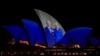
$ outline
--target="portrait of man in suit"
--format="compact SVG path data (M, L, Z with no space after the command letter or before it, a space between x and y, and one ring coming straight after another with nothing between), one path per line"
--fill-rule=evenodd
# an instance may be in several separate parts
M52 27L51 29L51 23L48 19L46 22L45 32L48 44L48 47L53 47L51 46L55 44L54 34L54 31Z

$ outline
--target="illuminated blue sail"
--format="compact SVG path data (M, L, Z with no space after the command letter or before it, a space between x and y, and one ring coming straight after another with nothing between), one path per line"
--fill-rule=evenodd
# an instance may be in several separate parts
M19 42L19 40L28 40L27 34L26 33L23 29L22 27L18 26L10 25L6 25L8 26L4 26L4 27L12 36L16 41L17 42Z
M22 19L22 21L28 33L29 37L30 40L29 40L32 46L33 45L36 43L38 43L46 45L46 42L45 37L39 25L37 25L39 24L30 20L24 19Z
M86 43L86 40L89 36L90 38L90 35L92 28L84 27L80 27L78 28L77 28L70 30L67 32L66 33L64 37L63 36L64 40L63 38L59 43L67 41L66 42L65 44L68 45L78 44L82 47L85 47ZM65 41L65 39L66 39L66 40Z
M45 12L37 9L35 9L36 12L39 17L40 20L41 22L43 27L46 35L46 39L47 39L48 46L49 48L52 48L54 45L62 39L62 36L55 35L56 37L55 37L55 40L54 37L53 38L51 33L49 33L48 29L47 29L48 27L46 26L46 22L48 20L51 22L51 28L55 28L54 24L57 23L62 31L61 33L62 33L63 36L65 34L65 32L62 26L61 25L55 18L51 16L52 16ZM57 32L59 32L58 30ZM46 27L47 27L47 28Z

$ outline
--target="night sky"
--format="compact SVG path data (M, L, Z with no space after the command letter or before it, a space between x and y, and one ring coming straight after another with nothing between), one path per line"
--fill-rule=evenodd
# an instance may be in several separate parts
M69 1L71 2L65 1L55 1L47 0L49 1L41 0L42 1L36 0L36 1L34 0L32 1L5 1L1 2L3 3L1 6L1 10L0 14L1 12L0 25L0 31L3 35L4 33L3 37L6 33L6 32L1 29L3 29L2 26L5 25L18 25L23 26L21 20L19 19L24 18L35 21L39 23L41 26L41 24L37 15L34 10L35 9L43 10L44 11L48 13L58 20L64 28L66 32L67 31L73 28L83 26L92 27L93 29L91 33L91 36L98 38L100 38L100 29L99 25L100 27L99 23L100 25L99 18L100 20L99 13L99 7L97 5L99 4L95 4L90 2L80 2L80 3L76 1L77 2L73 1Z

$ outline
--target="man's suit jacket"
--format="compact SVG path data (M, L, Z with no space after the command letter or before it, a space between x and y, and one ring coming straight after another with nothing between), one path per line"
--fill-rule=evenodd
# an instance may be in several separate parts
M48 27L45 27L45 31L47 40L48 46L49 48L53 48L52 47L55 43L54 34L52 31L51 33ZM51 28L50 28L51 30L53 29Z

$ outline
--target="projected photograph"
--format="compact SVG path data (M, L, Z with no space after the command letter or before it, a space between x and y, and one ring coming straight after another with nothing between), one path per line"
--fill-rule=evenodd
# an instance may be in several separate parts
M31 46L42 48L86 48L87 46L87 42L88 40L91 44L91 46L95 47L99 47L100 45L100 39L96 38L91 36L91 33L93 29L92 27L84 26L79 27L75 27L67 31L65 31L63 27L60 23L59 21L58 21L52 16L48 13L47 13L44 11L38 9L34 9L34 10L38 17L37 20L39 17L40 23L40 24L37 22L33 20L30 20L25 18L21 18L21 22L23 26L14 25L8 24L10 25L3 25L2 27L8 34L9 32L9 36L10 34L12 38L8 41L8 43L14 45L14 44L18 44L19 42L19 46L21 43L22 45Z
M86 27L88 26L84 27L77 27L70 30L66 32L65 31L59 22L53 17L47 13L43 11L36 9L35 10L37 14L38 14L39 18L40 19L45 32L48 45L48 47L53 48L53 46L56 47L55 45L59 45L67 47L72 47L72 48L76 47L77 48L81 48L86 47L86 43L87 39L90 40L93 45L94 45L92 39L91 40L92 36L91 37L90 33L91 35L92 27ZM94 40L94 42L97 41L99 40ZM98 44L99 44L98 47L100 45L99 41Z
M49 11L48 10L47 11L45 9L44 10L43 9L36 9L34 8L34 9L33 8L31 13L33 13L33 14L30 14L28 12L24 16L19 16L19 18L17 18L15 17L15 19L13 17L9 17L6 19L3 18L3 20L2 19L0 23L2 24L0 25L0 33L2 34L0 36L1 39L0 39L0 55L20 55L21 54L22 55L22 54L25 54L25 55L33 55L34 53L35 55L44 55L44 54L47 54L52 56L52 55L58 55L58 54L55 54L56 52L58 50L58 52L60 53L60 51L61 51L61 53L63 53L63 51L65 52L64 54L66 54L66 55L70 55L70 52L73 52L72 55L77 55L77 52L81 53L81 52L79 51L80 49L85 49L86 48L87 49L87 48L94 48L95 49L95 48L100 48L100 37L98 37L100 35L99 33L97 33L97 30L99 32L98 27L97 28L95 27L96 24L93 23L93 22L91 22L86 19L86 20L84 18L82 19L81 18L74 18L74 17L71 17L73 15L71 14L71 16L68 17L68 15L67 16L65 15L65 18L62 17L62 15L64 15L64 14L61 15L58 11L56 12L56 11L55 12L52 10L52 12L50 10ZM85 51L83 50L82 53L85 53L84 55L86 55ZM86 22L88 22L89 24L86 24ZM83 54L80 54L80 55L83 55ZM56 13L58 12L59 14ZM59 14L61 15L60 17ZM65 53L68 52L67 54ZM28 15L27 17L26 15ZM79 19L80 21L78 21ZM94 33L96 33L95 35ZM59 50L60 48L61 50ZM74 49L76 50L74 51ZM89 51L87 51L89 53ZM55 14L52 14L55 13ZM12 18L12 19L9 19ZM24 13L22 12L24 14Z
M56 43L60 41L65 33L65 31L58 21L53 17L47 13L43 11L36 9L35 10L37 14L38 14L39 18L40 19L45 32L48 45L48 47L52 48Z

